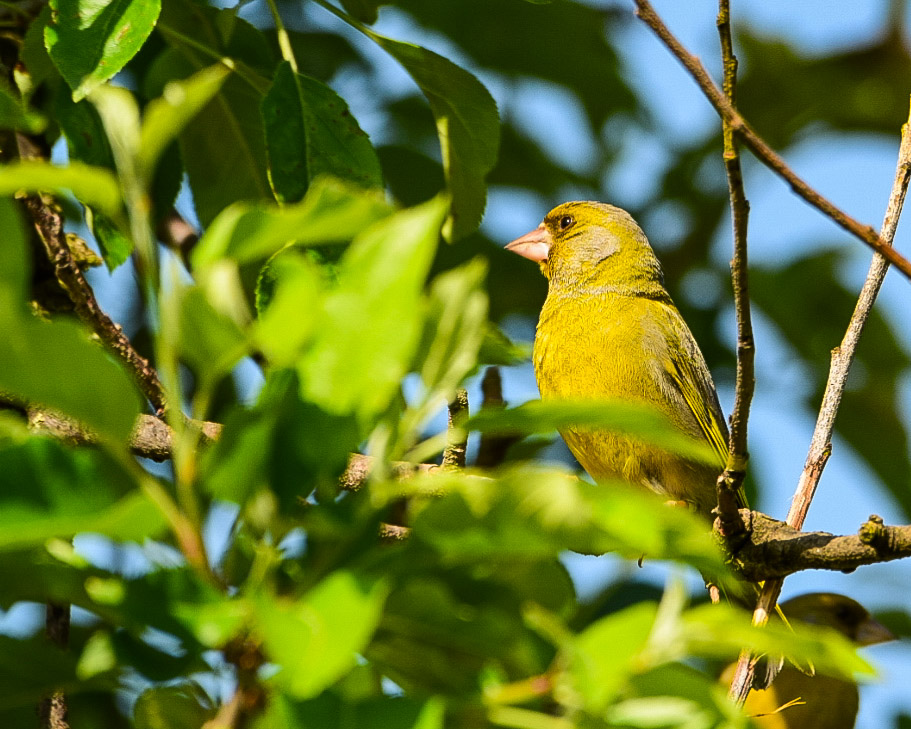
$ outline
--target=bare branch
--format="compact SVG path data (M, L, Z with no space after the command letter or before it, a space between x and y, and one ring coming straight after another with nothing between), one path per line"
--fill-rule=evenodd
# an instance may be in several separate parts
M818 569L847 572L864 565L895 560L911 556L911 526L885 526L879 516L871 515L855 535L835 535L824 532L803 532L787 524L761 513L742 510L741 515L749 537L732 556L733 565L749 581L775 580L803 570Z
M807 457L787 518L787 524L796 529L802 528L807 512L832 449L831 441L835 420L859 340L890 263L882 256L875 254L842 343L832 353L829 374L820 410ZM896 173L881 231L882 240L891 245L895 233L911 175L911 112L908 121L903 126ZM746 655L741 655L731 687L731 697L742 703L748 694L756 661ZM765 623L780 594L783 581L779 578L767 582L763 587L752 621L760 625Z
M732 125L723 117L723 161L728 182L733 232L733 256L731 262L732 284L737 324L737 357L735 403L730 422L729 452L724 472L717 482L718 496L718 511L724 536L733 539L739 539L738 525L742 522L736 518L737 504L735 494L742 488L748 460L747 431L749 412L755 387L754 360L755 351L749 299L747 233L750 206L745 193L738 145ZM735 101L736 75L738 62L733 50L730 26L729 0L720 0L717 21L721 47L724 73L723 92L732 106Z
M647 0L636 0L637 14L681 62L697 83L710 103L757 158L786 181L795 193L829 217L848 232L866 243L903 273L906 277L911 278L911 262L892 248L890 243L879 236L872 227L861 223L845 213L803 181L771 147L757 134L724 94L715 84L697 57L689 53L669 30Z
M92 289L73 257L66 240L61 214L49 206L39 196L27 196L24 201L25 207L54 267L56 277L64 288L72 302L77 316L90 327L132 372L142 392L155 409L161 412L166 409L166 399L163 387L155 370L146 359L139 355L119 325L109 318L99 305Z

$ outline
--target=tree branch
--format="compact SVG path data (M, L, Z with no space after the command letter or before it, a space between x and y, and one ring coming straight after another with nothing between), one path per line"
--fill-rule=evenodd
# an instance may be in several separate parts
M749 299L747 232L750 206L745 193L738 145L732 125L723 117L723 159L729 189L733 234L733 256L731 262L732 284L737 324L737 356L735 402L730 421L729 451L725 469L717 482L718 510L723 536L736 540L742 537L737 528L742 522L736 518L736 494L743 487L748 459L747 438L748 417L755 387L754 360L755 351ZM724 73L723 87L725 96L733 107L735 100L736 78L738 62L733 50L730 26L729 0L720 0L717 24L720 40Z
M66 291L80 320L87 324L133 373L142 392L155 409L161 412L166 409L166 399L163 387L155 370L146 359L139 355L119 325L109 318L99 305L89 284L73 257L66 240L62 216L37 196L31 195L25 198L24 205L40 238L43 242L57 278Z
M859 339L889 266L886 257L876 254L873 259L842 342L832 353L828 379L805 465L787 516L787 524L796 529L802 528L807 512L832 449L831 441L836 417ZM911 175L911 111L909 119L903 126L896 173L881 231L882 240L891 245L898 223ZM740 657L729 695L741 703L745 700L752 682L757 658L745 654ZM765 623L779 596L782 585L782 577L765 583L754 613L753 622L760 625Z
M756 157L785 180L796 194L825 214L847 231L870 246L903 273L906 277L911 278L911 262L892 248L890 243L879 236L872 227L861 223L845 213L803 181L771 147L757 134L724 94L715 84L697 57L689 53L669 30L647 0L635 0L638 15L681 62L699 86L710 103Z
M732 556L733 566L749 581L778 580L796 572L812 569L818 569L849 572L860 566L890 561L911 556L911 526L885 526L881 518L872 514L856 534L839 536L824 532L803 532L787 524L761 513L742 510L740 514L748 537Z

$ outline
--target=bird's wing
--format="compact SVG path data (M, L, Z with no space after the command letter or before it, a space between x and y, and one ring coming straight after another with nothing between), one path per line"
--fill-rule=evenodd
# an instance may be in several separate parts
M728 434L716 392L703 357L684 322L679 318L679 329L670 335L676 337L685 346L668 348L668 358L665 364L665 368L696 421L706 440L712 447L718 457L720 466L726 462L728 453ZM748 506L743 489L737 492L738 507L744 508Z

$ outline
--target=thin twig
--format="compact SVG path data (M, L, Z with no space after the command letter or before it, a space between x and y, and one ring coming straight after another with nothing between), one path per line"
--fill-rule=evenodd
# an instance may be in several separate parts
M750 206L745 194L738 144L732 125L723 117L723 160L728 183L733 233L733 256L731 262L732 284L737 323L737 359L735 401L730 423L729 452L724 472L718 482L718 509L724 536L732 539L740 536L732 526L741 523L739 519L731 519L737 507L735 496L742 486L745 477L748 458L747 441L747 428L749 412L754 390L754 345L749 298L747 233ZM730 25L729 0L720 0L717 22L722 54L724 95L733 107L735 101L736 79L738 62L734 53Z
M669 30L647 0L635 0L638 15L681 62L694 79L717 112L758 159L788 182L793 191L853 235L866 243L903 273L906 277L911 278L911 262L891 247L891 243L880 237L872 227L861 223L845 213L803 181L771 147L757 134L724 94L715 84L697 57L689 53Z
M787 518L787 523L795 529L801 529L822 473L832 449L831 441L836 417L859 340L881 286L889 265L885 257L875 254L842 342L832 353L827 383L806 461ZM891 245L898 223L911 175L911 111L908 120L903 126L896 173L881 231L882 240ZM731 696L742 702L748 694L756 659L742 654L731 687ZM781 591L782 579L766 582L753 616L754 624L764 624Z

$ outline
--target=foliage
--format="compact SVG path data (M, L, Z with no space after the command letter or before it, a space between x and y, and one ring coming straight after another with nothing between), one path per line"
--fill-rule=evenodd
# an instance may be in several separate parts
M66 692L72 726L202 727L238 697L251 727L696 727L749 725L715 681L716 663L735 658L743 647L792 656L840 676L870 670L839 635L754 629L738 609L690 605L676 578L657 600L634 580L619 579L602 597L582 600L561 558L568 551L677 562L737 591L705 523L624 488L597 488L560 468L530 464L516 447L497 468L444 471L400 480L398 461L430 461L460 432L431 433L434 413L485 366L514 364L521 352L497 328L507 315L535 313L543 287L533 267L511 260L478 230L490 189L553 200L569 188L579 197L604 197L601 181L622 148L617 130L652 127L647 107L630 87L611 41L626 20L576 1L468 0L456 3L348 1L221 8L201 0L56 0L3 5L0 200L0 396L0 608L31 602L75 605L86 612L62 651L39 636L0 637L0 724L24 727L50 691ZM127 434L145 405L132 370L89 324L57 305L63 294L22 200L29 198L96 243L108 271L88 274L97 284L125 265L135 271L134 311L121 323L161 376L174 435L172 469L155 469L131 456ZM888 87L910 61L894 37L850 57L800 60L782 43L745 36L744 99L754 94L759 129L777 129L766 113L791 101L802 112L776 131L783 147L810 125L890 133L901 123L862 104L802 103L818 84L860 84L836 70L847 66ZM907 435L896 407L907 359L887 321L876 317L861 363L878 372L849 393L840 432L911 516ZM827 308L851 306L831 253L756 275L757 302L819 382L840 327ZM710 268L708 245L724 214L724 191L692 181L721 148L715 138L676 148L644 209L672 202L689 224L664 258L671 288L688 271ZM548 436L559 423L607 424L696 459L705 455L652 413L631 406L531 405L505 410L489 407L461 425L486 437ZM587 167L564 162L517 120L506 92L500 111L487 88L545 88L577 107L596 152ZM68 417L96 435L94 448L75 447L23 425L27 404ZM732 354L712 325L720 310L697 310L678 297L712 364L730 368ZM103 536L122 559L114 566L88 560L70 541L84 532ZM351 453L370 454L371 476L356 490L339 487ZM224 422L218 442L207 447L179 410L191 418ZM176 206L202 233L182 243L169 234ZM393 64L409 78L407 90L389 94L381 82ZM412 532L406 541L381 540L382 525L406 521ZM388 38L382 18L398 17L410 38ZM371 140L351 110L383 119ZM889 423L889 439L874 436L861 422ZM239 375L255 361L262 375L255 385ZM775 78L776 104L762 98L767 78ZM51 148L69 153L63 165L47 162ZM426 35L437 51L410 42Z

